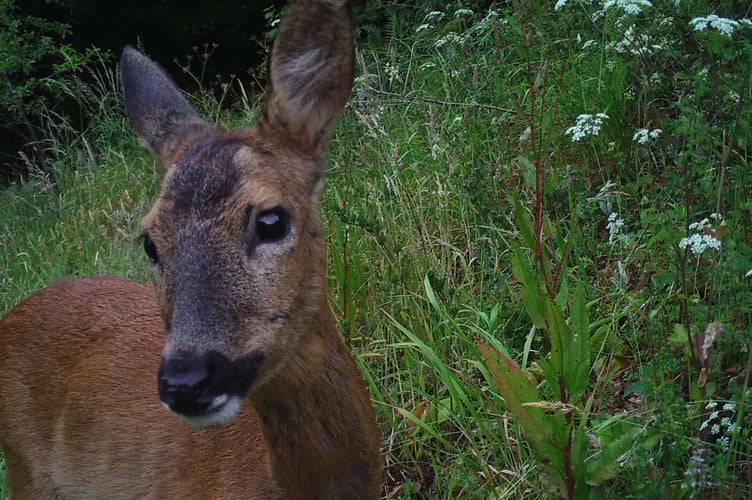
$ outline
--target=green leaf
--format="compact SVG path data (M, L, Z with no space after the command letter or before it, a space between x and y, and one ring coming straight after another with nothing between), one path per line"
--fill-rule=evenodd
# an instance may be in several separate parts
M515 278L521 283L522 287L520 293L525 309L529 316L534 326L539 329L546 330L546 324L544 312L545 308L545 302L544 295L539 285L539 280L537 275L531 268L519 247L512 248L512 271Z
M571 335L567 353L564 360L565 373L564 374L570 398L576 400L580 398L589 384L590 366L590 349L589 322L586 305L584 289L580 281L577 286L572 297L570 315L571 324L570 329Z
M545 300L546 309L545 313L548 326L548 330L551 346L550 360L551 366L558 378L566 377L563 371L566 363L565 358L567 354L571 336L568 327L558 306L551 299L547 298ZM558 386L558 379L556 383Z
M477 345L481 355L485 361L496 387L508 406L509 410L521 424L525 432L525 437L542 466L557 467L562 463L561 450L553 438L552 426L555 426L560 415L547 415L543 409L523 405L527 403L541 402L541 398L535 385L518 366L517 363L496 351L483 341L477 340Z
M669 341L680 344L686 344L688 341L688 336L686 330L683 325L676 323L678 324L674 324L672 334L668 338Z
M585 465L587 479L587 483L592 486L598 486L608 479L612 479L618 475L620 462L622 458L632 450L635 444L635 437L639 428L633 428L625 433L614 441L603 443L600 451L592 455L587 461Z
M516 197L513 197L509 200L513 207L514 218L516 225L519 230L522 241L527 248L532 249L536 247L536 234L534 222L532 215L525 209Z

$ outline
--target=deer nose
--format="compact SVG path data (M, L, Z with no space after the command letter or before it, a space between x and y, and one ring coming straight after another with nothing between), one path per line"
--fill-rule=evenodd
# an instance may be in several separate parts
M202 414L210 408L217 395L212 389L213 371L204 356L198 356L186 353L178 353L168 358L162 358L158 372L158 390L162 403L173 412L187 416L193 416Z

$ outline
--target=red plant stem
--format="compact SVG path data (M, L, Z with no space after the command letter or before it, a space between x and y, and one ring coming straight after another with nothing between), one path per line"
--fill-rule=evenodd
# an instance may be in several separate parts
M532 146L533 162L535 169L535 203L534 212L536 256L538 263L548 295L552 298L554 297L544 260L542 244L543 202L543 190L544 172L541 166L539 150L539 146L537 141L535 121L536 111L536 101L539 88L537 83L533 75L532 64L528 62L528 79L531 85L530 96L530 113L528 121L530 130L530 143Z
M575 499L575 480L572 469L572 457L571 459L572 451L572 415L568 413L566 417L567 421L567 437L564 452L564 460L566 480L567 494L567 499Z
M568 499L575 499L575 479L572 468L572 442L573 414L570 412L565 415L567 426L567 436L563 451L563 456L564 460L567 495ZM565 406L568 402L568 396L564 380L562 376L559 377L560 399Z

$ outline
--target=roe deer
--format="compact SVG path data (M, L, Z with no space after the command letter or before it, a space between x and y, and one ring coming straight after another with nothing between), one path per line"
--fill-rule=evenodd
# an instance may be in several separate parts
M325 253L318 207L329 135L350 93L353 68L353 41L347 0L299 0L289 8L273 47L266 100L256 128L221 132L203 120L185 100L162 68L130 47L125 49L120 63L126 111L133 126L152 151L166 176L160 196L141 223L142 240L154 277L154 287L114 278L67 280L52 284L13 309L0 323L0 442L6 461L8 486L14 498L117 499L378 498L382 472L379 435L371 402L360 373L338 333L328 307L325 286Z

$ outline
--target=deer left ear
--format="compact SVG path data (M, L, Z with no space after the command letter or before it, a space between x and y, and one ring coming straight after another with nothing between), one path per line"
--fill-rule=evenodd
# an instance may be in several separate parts
M182 156L187 144L192 143L198 135L205 134L213 129L189 104L164 69L134 48L127 46L123 51L120 61L121 78L126 111L130 121L137 133L147 144L164 170L168 169Z
M344 107L351 90L353 78L353 43L350 10L346 0L299 0L291 5L282 23L273 47L270 65L270 77L264 109L259 124L260 128L283 134L299 147L302 152L320 158L325 155L331 132Z

